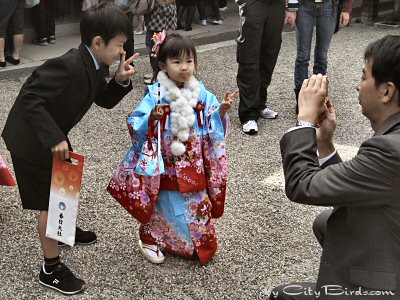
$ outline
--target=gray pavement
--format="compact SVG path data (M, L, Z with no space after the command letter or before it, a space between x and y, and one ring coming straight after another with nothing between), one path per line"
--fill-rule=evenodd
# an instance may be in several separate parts
M284 33L281 51L270 88L268 104L280 113L277 120L259 120L260 133L254 137L242 134L237 114L237 100L231 114L232 127L228 140L229 179L226 209L223 217L216 222L219 247L217 254L209 264L203 267L195 260L188 260L167 254L163 265L152 265L143 258L138 249L138 224L105 190L109 179L128 148L130 141L125 122L125 116L137 106L143 94L142 76L151 71L147 59L141 57L135 64L138 73L133 78L134 89L114 110L105 110L94 106L70 134L75 151L86 155L78 223L82 228L94 230L98 235L98 242L93 245L61 249L62 260L79 276L87 282L87 290L71 299L266 299L272 287L281 283L297 281L315 281L321 250L313 236L311 228L312 220L323 208L305 206L292 203L287 199L284 192L279 145L280 138L294 123L293 69L295 56L295 33ZM0 187L0 299L66 299L63 295L38 285L38 276L42 258L36 230L37 213L21 210L17 187ZM372 134L368 121L362 116L357 97L356 86L361 76L363 51L368 43L387 34L399 34L398 30L382 29L360 25L355 25L337 33L332 42L329 59L330 94L334 99L338 116L336 145L341 155L346 158L352 157L362 141ZM227 92L236 88L236 50L234 41L200 47L198 77L220 98ZM21 75L0 80L0 130L2 130L8 113L22 84L28 76ZM0 152L11 167L10 157L1 139Z

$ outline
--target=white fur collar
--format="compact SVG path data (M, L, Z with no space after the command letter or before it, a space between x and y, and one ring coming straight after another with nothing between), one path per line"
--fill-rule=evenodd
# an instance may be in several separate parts
M190 128L193 127L196 118L194 108L196 107L200 93L200 85L198 80L193 76L186 82L182 88L177 87L175 83L168 76L164 71L159 71L157 78L158 82L165 88L165 98L170 104L170 109L171 131L174 139L171 145L171 153L176 156L180 156L184 154L186 150L186 146L182 143L189 139Z

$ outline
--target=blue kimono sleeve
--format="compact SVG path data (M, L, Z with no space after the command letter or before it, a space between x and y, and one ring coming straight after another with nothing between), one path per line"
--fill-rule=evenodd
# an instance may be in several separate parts
M157 102L157 92L155 85L151 86L148 86L149 91L143 99L139 105L133 112L129 114L127 118L127 122L132 141L132 145L135 150L140 152L143 144L147 138L146 134L148 131L148 121L152 110L155 106Z
M203 84L201 84L200 100L203 101L204 106L205 106L203 111L204 117L203 131L203 135L209 135L212 140L219 141L224 141L230 126L229 117L227 113L224 119L221 119L219 111L220 103L215 95L206 90Z

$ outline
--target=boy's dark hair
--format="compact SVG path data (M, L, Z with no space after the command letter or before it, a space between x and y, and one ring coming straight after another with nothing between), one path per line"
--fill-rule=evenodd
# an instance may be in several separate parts
M86 11L81 20L80 24L81 40L86 46L90 47L94 37L99 36L103 39L106 45L110 42L109 41L118 35L124 35L128 38L130 30L133 30L126 14L120 9L112 3L103 3Z
M160 47L158 52L157 57L158 62L162 62L165 63L168 58L178 58L182 55L192 56L194 60L195 69L197 65L197 55L195 46L192 41L188 38L181 35L177 33L168 33L163 43ZM158 70L156 70L155 75L156 77L160 69L157 63Z
M374 77L377 88L380 84L388 82L393 82L397 90L400 91L400 35L388 35L368 45L367 49L365 50L364 59L366 63L372 62L372 76Z

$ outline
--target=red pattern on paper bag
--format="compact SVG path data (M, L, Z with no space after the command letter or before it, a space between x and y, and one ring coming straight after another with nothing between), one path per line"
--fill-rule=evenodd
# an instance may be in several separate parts
M17 185L7 166L4 160L0 154L0 185L13 186Z

